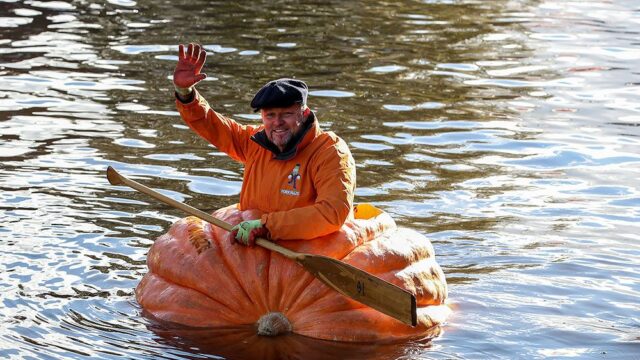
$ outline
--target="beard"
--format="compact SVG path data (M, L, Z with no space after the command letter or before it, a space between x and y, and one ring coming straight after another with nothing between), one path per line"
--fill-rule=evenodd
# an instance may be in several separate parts
M279 134L272 131L268 135L269 140L281 150L283 150L291 140L292 139L294 134L291 130Z

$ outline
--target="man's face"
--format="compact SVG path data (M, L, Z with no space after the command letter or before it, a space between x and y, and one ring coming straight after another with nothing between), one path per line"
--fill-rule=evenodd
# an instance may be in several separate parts
M302 108L300 104L295 104L288 107L280 108L269 108L261 109L262 120L265 127L265 131L268 139L272 142L282 151L293 137L298 131L304 119Z

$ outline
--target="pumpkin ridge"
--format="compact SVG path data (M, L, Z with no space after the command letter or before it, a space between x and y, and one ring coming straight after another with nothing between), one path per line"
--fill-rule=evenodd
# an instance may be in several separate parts
M270 266L263 266L262 271L266 272L263 276L267 279L261 285L263 288L263 307L266 311L266 313L260 316L262 317L271 311L270 296L270 283L269 279L270 274L271 262L273 257L273 253L271 251L267 251L267 261L264 262Z
M309 289L311 285L315 282L320 285L320 287L325 289L320 293L324 296L327 292L334 291L331 288L313 276L309 276L308 281L304 285L299 287L300 289L295 295L294 300L287 309L295 309L300 305L300 309L304 309L312 305L323 297L319 295L311 298L311 301L308 301L303 304L299 304L301 300L307 298L307 296L301 296ZM342 260L362 244L356 243L358 244L354 244L353 248L344 255L340 257L331 257L338 260Z
M209 228L211 236L217 241L223 263L227 269L230 269L235 283L251 304L257 305L256 308L261 307L264 311L263 315L267 313L269 308L268 289L268 284L260 283L264 288L260 292L262 296L259 299L251 296L244 284L239 280L245 278L238 272L236 266L232 266L232 262L229 255L229 250L233 250L233 252L240 252L244 250L256 252L261 252L266 255L270 264L272 256L271 251L257 247L249 248L240 245L240 250L234 247L224 247L221 242L227 240L230 235L229 233L213 226L212 224L206 223ZM234 207L233 205L226 208L219 209L212 214L215 217L219 217L234 224L245 219L242 212L240 219L234 221L232 212L229 217L226 211ZM266 279L268 279L270 265L269 267L263 267L267 270ZM254 256L252 253L244 256Z
M286 307L289 311L290 310L296 309L300 300L301 299L305 297L301 296L311 285L316 279L312 276L309 275L309 281L303 284L305 286L299 286L299 289L295 295L295 296L290 297L295 300L289 304L290 305ZM312 300L312 301L307 303L305 307L310 305L314 303L319 299L317 297ZM327 287L329 290L329 287L323 284L319 281L318 281L321 285Z
M334 290L314 277L310 277L308 282L303 286L293 299L295 299L288 308L291 309L296 309L299 305L301 310L311 306L312 306L325 295ZM374 235L378 235L384 232L381 225L376 229L376 233L370 229L369 229L371 221L377 221L378 216L368 219L362 219L359 221L353 221L348 224L353 232L356 234L356 238L360 240L355 243L351 249L346 252L341 256L332 256L332 258L346 262L345 260L348 256L362 245L376 239ZM307 300L303 305L299 303L307 296L302 296L314 281L320 284L320 287L325 289L322 292L311 298L311 302ZM395 228L395 222L392 222L386 230Z
M217 300L213 298L206 293L199 290L195 288L181 284L179 284L156 273L153 273L153 275L172 285L173 286L185 289L188 289L202 295L208 299L226 309L225 313L233 312L237 312L224 303ZM153 312L153 308L147 306L143 309ZM136 301L138 301L138 289L136 289ZM162 317L157 317L160 318Z
M294 301L290 304L289 309L299 311L297 308L304 309L314 304L320 297L313 297L310 302L308 299L305 303L301 304L299 303L304 299L308 298L302 295L311 285L315 279L311 278L309 282L306 283L296 295L297 296L293 297Z
M232 277L237 286L241 289L246 299L248 299L249 303L253 303L252 299L240 282L239 279L238 274L235 270L235 267L231 266L229 261L227 259L225 247L221 245L219 240L217 246L219 253L223 255L221 257L224 264L228 269L232 269L233 276ZM213 225L203 220L198 219L203 232L208 235L215 239L214 233L216 229ZM200 256L206 256L211 250L215 251L214 247L210 247L198 255ZM203 293L203 291L192 288L188 286L184 286L175 282L175 284ZM227 304L224 306L228 309L233 311L232 304ZM204 293L207 297L212 298L208 294ZM166 278L162 278L166 280Z
M230 311L236 312L226 304L219 301L210 296L206 293L196 288L177 283L172 280L162 276L157 273L153 273L153 275L157 277L174 286L179 287L186 289L188 289L203 295L214 302L224 307Z
M320 281L320 280L315 279L322 289L317 292L312 296L310 301L300 305L304 311L304 318L309 318L309 316L317 313L322 316L323 312L328 311L332 313L342 312L367 308L369 307L334 290ZM294 323L300 319L295 312L292 316L290 320ZM341 310L336 310L336 304L339 307L346 306L348 307ZM329 307L327 307L327 297L331 298ZM339 304L333 302L337 299L339 299ZM329 311L328 308L332 308Z
M394 221L387 229L383 229L384 224L379 224L378 228L374 230L370 229L371 225L365 222L375 221L378 216L370 219L355 219L361 221L353 221L352 225L356 228L352 230L357 234L357 238L360 239L351 250L350 250L342 256L336 259L340 260L344 262L349 262L344 258L348 257L361 246L370 242L377 240L380 235L385 232L395 229L396 225Z
M327 295L318 296L319 300L314 302L318 302L322 301L326 303L329 302L329 304L324 304L320 303L319 307L314 309L310 307L304 309L308 312L304 314L306 318L316 313L322 315L328 311L332 313L337 313L368 308L368 306L361 303L355 300L353 300L337 292L335 292L331 289L328 290L332 292L329 296L333 299L340 298L343 302L336 304L332 301L327 301L326 297ZM339 308L345 306L349 306L344 308L340 309Z
M285 311L285 308L288 311L294 308L301 296L300 296L315 279L309 275L309 280L303 283L302 286L299 286L294 296L289 297L295 301L286 304L279 303L278 306L284 308L279 310ZM278 267L274 263L273 259L278 259L278 257L285 257L278 254L270 254L269 263L269 269ZM270 290L269 285L267 283L267 290ZM289 260L294 262L296 260ZM304 272L306 276L306 269ZM270 295L268 291L266 293ZM270 298L270 296L267 297Z
M235 266L231 266L230 262L227 258L227 252L225 251L223 246L220 246L221 252L223 256L221 256L225 266L232 272L234 280L238 287L249 301L249 303L255 304L255 301L247 291L244 285L240 280L239 272ZM263 301L261 301L263 308L267 308ZM258 250L266 251L263 248ZM241 244L236 246L242 246ZM259 249L251 249L253 250L257 250Z
M189 244L189 247L193 247L188 236L194 231L198 231L200 227L203 233L208 237L210 241L215 241L216 245L210 247L197 255L196 258L201 257L214 256L211 252L219 254L222 261L222 265L228 269L233 268L232 272L232 276L229 276L229 284L233 284L241 290L247 303L254 303L244 287L240 284L238 274L227 259L227 254L221 241L218 241L218 235L213 225L198 218L192 217L188 217L182 220L189 220L193 221L197 220L197 223L187 222L187 236L183 238L179 233L172 233L173 227L170 230L172 240L180 243ZM215 300L208 292L206 287L190 286L183 282L181 282L179 277L162 276L160 272L150 271L155 275L168 282L174 284L183 288L192 290L204 295L208 298L213 300L217 303L223 304L225 308L235 313L239 313L233 308L237 308L236 303L230 302L224 302L220 300ZM171 275L169 272L165 275ZM163 270L162 274L166 273Z

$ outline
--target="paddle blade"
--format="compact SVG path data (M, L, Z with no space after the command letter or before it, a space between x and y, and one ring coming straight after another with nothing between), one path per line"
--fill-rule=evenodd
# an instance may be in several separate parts
M306 254L296 260L308 271L325 284L344 295L407 324L413 326L417 325L417 313L415 296L409 292L397 286L350 265L335 259L319 255Z
M113 168L110 165L107 170L107 178L111 185L120 185L124 184L120 174Z

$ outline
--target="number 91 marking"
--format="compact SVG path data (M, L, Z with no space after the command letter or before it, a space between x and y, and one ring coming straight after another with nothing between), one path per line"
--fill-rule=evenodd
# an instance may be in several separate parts
M359 281L357 283L357 293L363 296L364 296L365 292L365 287L363 282Z

